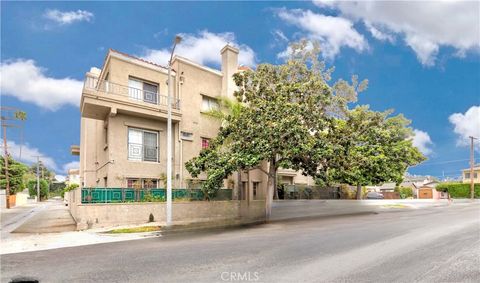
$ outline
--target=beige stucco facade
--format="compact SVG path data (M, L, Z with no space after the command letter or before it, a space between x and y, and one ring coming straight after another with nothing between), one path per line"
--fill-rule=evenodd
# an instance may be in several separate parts
M157 187L163 187L162 178L166 174L167 136L167 69L162 67L114 50L109 50L101 69L93 68L87 73L81 101L80 180L82 187L127 187L129 179L151 179L158 180ZM221 123L202 112L206 104L222 96L232 98L235 86L231 76L238 71L238 49L227 45L219 52L222 59L221 70L212 69L178 56L173 58L173 102L174 108L172 112L173 128L173 188L186 188L192 179L184 166L185 162L198 155L205 140L215 138ZM134 145L130 141L132 132L136 130L146 133L151 138L156 135L157 159L153 161L132 159L132 152L137 152ZM242 173L242 186L251 200L264 198L268 177L258 169ZM294 171L280 169L279 175L292 183L313 185L313 180ZM225 187L236 188L236 175L225 181ZM156 98L151 98L144 87L157 88ZM145 145L138 145L139 151L149 150L154 151ZM143 91L131 87L132 83L144 86Z
M465 183L470 183L471 181L471 173L470 169L466 169L462 170L462 182ZM480 165L479 167L478 165L474 167L473 174L473 182L476 183L480 183Z

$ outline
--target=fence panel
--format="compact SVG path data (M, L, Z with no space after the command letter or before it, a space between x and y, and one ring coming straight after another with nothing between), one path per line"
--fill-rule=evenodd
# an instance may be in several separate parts
M143 202L152 201L156 202L165 201L166 197L166 189L161 188L145 189L123 188L82 188L81 193L82 203L111 203L134 202ZM173 200L182 200L195 201L204 200L204 195L202 191L198 189L172 189L172 196ZM221 189L212 200L232 200L232 189Z

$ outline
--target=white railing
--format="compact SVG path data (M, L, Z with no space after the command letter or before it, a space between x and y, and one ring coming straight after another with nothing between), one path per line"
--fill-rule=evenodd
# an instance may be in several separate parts
M97 78L90 76L86 76L84 83L84 88L103 92L116 95L120 95L136 101L140 101L151 104L168 106L168 97L157 93L135 88L119 84L104 80L100 80ZM172 98L172 108L179 110L180 108L180 100Z

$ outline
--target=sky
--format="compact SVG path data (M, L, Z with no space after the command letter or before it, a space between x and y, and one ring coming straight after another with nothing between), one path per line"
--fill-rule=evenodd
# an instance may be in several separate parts
M1 1L1 105L15 107L27 112L22 139L19 129L8 129L7 137L11 154L18 159L21 143L23 162L34 162L36 155L41 155L44 163L62 179L68 169L78 167L78 157L70 155L70 145L79 145L80 127L79 106L84 75L92 66L101 67L108 47L165 65L173 37L180 33L184 39L177 49L178 54L210 67L219 68L221 48L228 42L240 48L239 63L253 68L260 63L281 64L289 54L288 43L304 38L320 42L323 58L328 66L335 66L334 80L341 78L348 79L354 74L369 81L368 89L360 95L357 104L368 104L372 109L380 111L393 109L395 114L402 113L412 121L411 126L414 131L413 142L429 159L425 162L409 169L409 173L439 177L459 177L461 169L468 167L469 149L468 136L480 137L480 2L433 1L425 2L348 2L344 1L284 2L9 2ZM475 143L476 154L480 156L480 141Z

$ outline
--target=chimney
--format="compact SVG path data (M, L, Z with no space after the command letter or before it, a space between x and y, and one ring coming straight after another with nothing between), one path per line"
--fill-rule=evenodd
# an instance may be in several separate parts
M238 49L227 44L221 51L222 61L221 70L223 75L222 84L222 96L233 99L233 92L237 89L233 80L233 74L237 72L238 66L238 57L239 51Z

